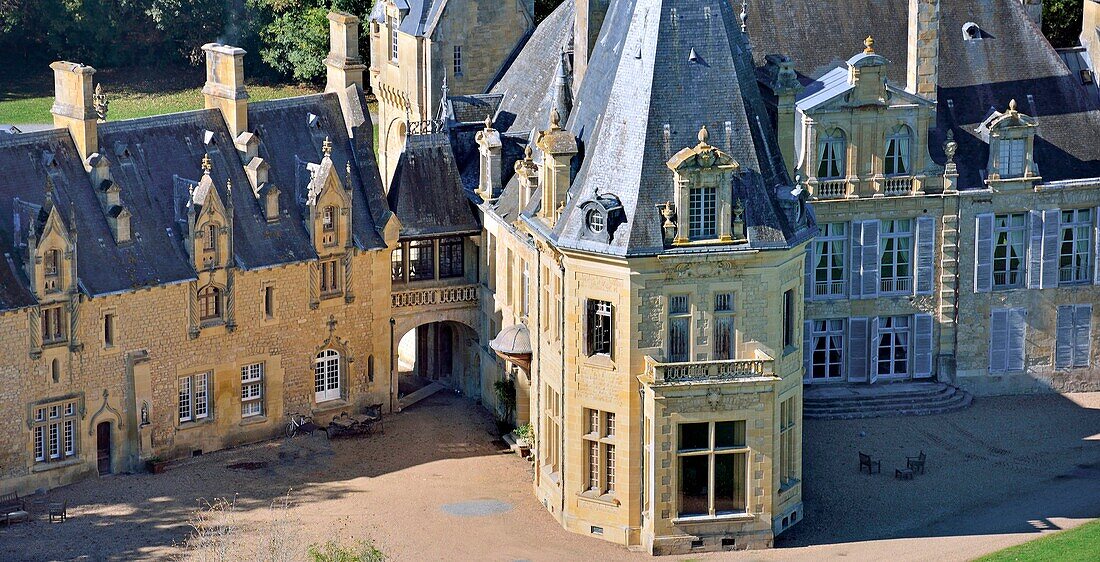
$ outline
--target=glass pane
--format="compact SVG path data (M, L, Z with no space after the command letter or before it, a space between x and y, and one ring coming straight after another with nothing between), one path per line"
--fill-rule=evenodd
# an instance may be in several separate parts
M715 449L723 448L740 447L745 446L745 421L729 421L727 422L717 422L715 425Z
M679 425L679 450L682 451L709 449L708 423L689 423Z
M679 516L709 515L708 498L708 456L703 456L680 457L679 500Z
M746 453L715 455L715 514L738 513L747 512L746 497Z

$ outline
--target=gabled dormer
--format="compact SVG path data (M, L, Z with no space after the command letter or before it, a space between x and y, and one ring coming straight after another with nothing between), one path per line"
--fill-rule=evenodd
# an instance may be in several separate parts
M673 245L714 242L727 243L734 242L736 237L733 227L733 215L734 205L732 188L735 176L740 173L740 164L725 152L708 144L709 136L708 130L704 126L698 133L698 145L680 150L666 164L674 174L674 201L672 205L676 215ZM739 236L743 240L743 230Z
M189 230L188 247L195 270L199 272L229 267L232 257L231 237L232 225L231 209L227 208L216 188L211 175L212 166L208 156L203 156L203 175L197 187L192 191L189 204L188 217ZM227 182L227 195L231 198L231 183Z
M323 158L313 175L309 184L306 204L309 210L307 221L307 228L319 256L341 253L351 244L352 197L350 161L345 171L346 181L342 182L331 159L331 142L326 138L323 144Z
M62 213L53 200L53 183L47 178L45 199L37 219L31 223L28 237L26 267L27 276L32 285L32 292L41 303L67 300L76 289L76 233L65 220Z
M1034 157L1034 143L1039 121L1018 111L1016 100L1012 99L1006 112L994 111L977 129L977 133L989 146L989 157L987 171L987 183L1007 187L1015 185L1029 187L1041 179Z

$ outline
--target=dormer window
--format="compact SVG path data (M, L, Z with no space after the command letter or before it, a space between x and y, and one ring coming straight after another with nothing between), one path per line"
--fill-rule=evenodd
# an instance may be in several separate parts
M605 228L604 214L597 209L593 209L588 211L586 218L586 223L589 230L593 233L598 234L603 232Z
M709 186L690 189L689 200L689 236L692 240L716 238L717 230L717 191L716 187Z
M733 225L734 221L733 188L736 176L740 173L740 165L726 153L708 144L709 134L704 126L699 133L699 145L681 150L668 161L667 165L675 173L675 212L671 209L673 202L668 202L661 212L665 219L666 234L674 245L701 242L729 243L734 241Z
M211 224L206 227L205 232L204 250L207 252L213 252L216 250L217 240L217 225Z
M44 260L44 274L48 277L55 277L59 275L61 263L61 252L58 250L50 250L46 252Z
M989 161L987 170L991 181L1028 179L1034 181L1039 179L1039 172L1033 158L1034 142L1038 124L1035 119L1018 111L1016 100L1011 100L1007 111L1003 113L995 111L976 129L982 140L989 144Z
M221 290L217 287L209 285L199 290L197 297L199 308L199 312L200 320L204 322L221 320L222 314Z
M892 129L887 139L883 173L887 176L903 176L911 174L910 162L911 156L911 131L907 125L898 125Z
M331 206L328 206L323 209L322 220L323 232L333 232L335 229L335 216L336 212L335 208Z
M1020 138L1016 139L1001 139L999 142L999 168L998 172L1002 178L1020 177L1025 174L1026 152L1027 139Z
M846 171L846 148L847 142L845 133L839 129L829 129L819 141L818 146L819 163L817 173L818 179L826 180L844 178Z

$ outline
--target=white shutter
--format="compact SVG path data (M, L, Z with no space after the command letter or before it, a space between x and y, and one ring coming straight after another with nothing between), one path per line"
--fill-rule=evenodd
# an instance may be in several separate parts
M812 240L806 245L805 258L804 275L805 279L804 296L805 301L813 300L814 296L814 273L815 269L814 248L816 242Z
M1073 364L1074 342L1074 307L1071 305L1065 305L1057 307L1055 352L1055 367L1058 369L1064 369L1068 368Z
M862 295L861 291L862 287L862 223L858 221L854 221L850 223L851 229L849 256L849 278L850 294L851 298L860 298Z
M917 252L915 274L916 272L915 291L916 295L926 295L934 293L935 247L935 219L930 216L921 216L916 219L916 246Z
M1030 289L1038 289L1042 287L1043 243L1043 216L1042 211L1033 210L1029 212L1029 242L1027 272L1027 287Z
M976 215L974 292L990 292L992 288L993 250L993 229L994 215L988 213Z
M932 377L933 349L933 317L928 314L915 314L914 319L914 377L919 378Z
M879 329L879 317L870 318L869 329L870 336L869 339L869 375L871 384L876 382L878 377L878 367Z
M880 224L878 220L871 220L862 222L861 251L861 260L862 264L861 279L862 286L861 293L864 298L872 298L878 295L880 259L879 250L879 234Z
M1092 306L1088 304L1074 306L1074 340L1073 361L1072 365L1075 367L1090 367L1091 337L1091 326Z
M989 352L989 370L993 373L1002 373L1006 370L1008 351L1008 339L1007 310L1003 309L992 309L991 314L989 328L990 337Z
M1017 371L1024 370L1025 366L1026 326L1026 309L1020 308L1008 309L1008 344L1007 369L1011 371Z
M869 347L868 336L868 318L850 318L848 324L847 351L847 373L849 382L866 382L868 378L868 351Z
M1059 268L1060 211L1056 209L1043 211L1043 227L1042 288L1054 288L1058 286Z
M812 343L813 321L807 320L804 323L803 352L804 366L804 380L811 380L813 350Z

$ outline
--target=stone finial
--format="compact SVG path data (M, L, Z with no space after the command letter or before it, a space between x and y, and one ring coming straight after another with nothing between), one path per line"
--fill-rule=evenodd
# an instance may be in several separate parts
M869 35L864 42L865 48L864 53L869 55L875 53L874 47L875 41L873 36Z
M232 198L232 188L233 188L231 179L227 179L226 184L227 197L230 201Z
M660 213L664 219L663 228L666 229L671 229L675 230L676 226L675 222L672 219L675 213L674 212L671 201L667 201L661 208Z
M491 115L487 115L485 121L485 130L492 130L493 128L493 122L492 117Z
M709 136L709 132L706 126L704 124L698 133L698 139L701 146L709 146L708 144Z
M208 152L203 156L201 164L201 168L205 176L206 175L210 175L212 168L212 163L209 157Z
M1014 98L1010 100L1008 108L1010 113L1017 113L1017 103L1015 99Z
M560 118L561 120L560 114L557 108L552 108L550 115L550 124L552 130L561 130Z
M329 137L326 136L322 144L322 148L323 156L327 158L331 157L332 148L332 144Z
M533 162L533 150L530 145L529 143L525 148L525 161L528 162Z
M743 0L741 6L740 18L741 24L741 33L747 33L748 7L747 0Z
M953 130L948 130L944 147L944 151L947 158L947 163L953 163L955 155L957 151L958 145L954 138Z
M110 101L104 92L101 83L98 83L95 88L93 96L93 107L99 121L104 123L107 119L107 115Z

